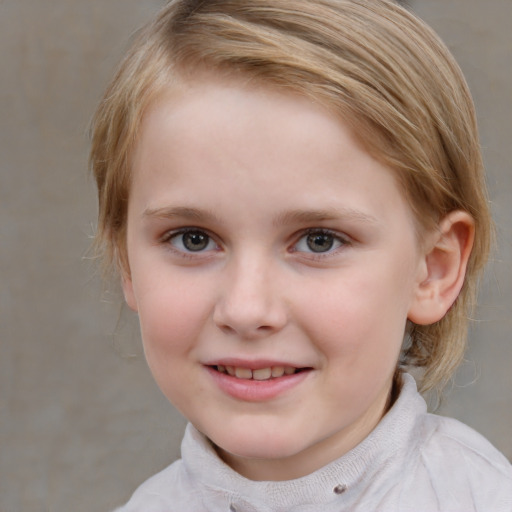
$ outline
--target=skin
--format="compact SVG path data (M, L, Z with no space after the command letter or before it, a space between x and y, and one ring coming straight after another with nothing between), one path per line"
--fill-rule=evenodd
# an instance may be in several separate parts
M286 480L306 475L351 450L373 430L387 409L395 369L408 317L429 320L445 313L453 299L442 300L431 288L439 279L429 278L429 258L438 261L418 245L414 218L391 171L368 154L343 122L307 99L287 93L209 76L168 92L151 106L144 118L133 162L133 177L127 221L127 250L129 269L122 282L128 305L139 314L145 353L153 375L166 397L216 445L219 454L233 469L253 480ZM303 379L271 399L255 401L234 398L218 386L207 365L224 358L235 358L243 362L276 361L308 369ZM441 276L450 251L438 248L443 263L435 266ZM191 236L183 233L191 230L205 243L189 249ZM319 253L308 234L325 245ZM430 302L440 310L431 315Z

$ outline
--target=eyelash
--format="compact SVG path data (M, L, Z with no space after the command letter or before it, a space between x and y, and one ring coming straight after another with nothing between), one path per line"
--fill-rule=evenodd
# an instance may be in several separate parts
M341 248L348 246L352 243L349 238L329 229L317 228L310 228L300 233L289 252L307 254L308 258L316 260L328 257ZM208 233L208 231L200 228L192 227L180 229L176 231L167 232L160 240L161 243L165 244L176 253L185 258L204 257L204 253L210 253L211 249L207 247L213 242L218 250L219 246L215 241L214 237ZM332 237L333 244L337 244L335 248L330 247L325 251L321 251L315 252L314 250L306 251L297 249L302 240L307 244L307 238L314 235L318 237L321 236ZM188 234L197 234L204 235L207 239L205 248L196 251L187 249L186 247L178 248L171 241ZM180 245L184 246L183 238Z
M331 230L322 228L309 228L302 233L292 247L291 252L301 252L308 255L307 257L311 259L317 260L331 256L340 249L347 246L351 243L348 237ZM335 248L330 247L325 251L316 252L312 250L308 251L300 251L296 248L303 239L307 244L307 238L314 235L315 237L322 236L332 237L333 244L338 244Z
M218 246L213 237L204 229L193 227L188 228L183 228L176 231L172 231L168 232L161 237L160 242L166 245L175 252L184 257L193 258L206 251L202 250L195 251L186 249L185 246L183 249L179 248L172 244L172 241L188 234L199 234L204 235L207 239L207 247L213 242L218 249ZM181 244L184 245L183 238Z

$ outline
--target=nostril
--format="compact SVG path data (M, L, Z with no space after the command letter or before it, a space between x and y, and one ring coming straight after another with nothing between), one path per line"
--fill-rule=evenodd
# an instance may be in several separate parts
M226 335L237 335L245 339L255 339L270 335L279 328L267 324L261 325L248 323L236 322L234 321L230 323L228 322L215 322L218 328Z
M236 333L235 329L234 329L228 325L222 324L217 326L225 333L228 334L234 334Z
M262 331L271 331L273 328L271 326L265 325L263 325L259 327L258 326L257 330Z

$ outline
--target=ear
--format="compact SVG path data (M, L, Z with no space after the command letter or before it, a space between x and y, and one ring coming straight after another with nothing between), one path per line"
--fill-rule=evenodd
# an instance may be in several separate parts
M423 325L433 324L443 318L455 301L459 294L464 282L467 265L473 244L475 231L473 218L465 211L453 211L441 220L436 231L432 232L426 252L422 259L418 282L408 316L409 320L416 324Z
M138 308L133 286L132 279L128 271L122 271L121 281L124 297L127 304L134 312L138 312Z
M138 308L133 286L128 258L125 236L118 232L115 246L114 259L121 278L121 284L126 304L135 312L139 311Z

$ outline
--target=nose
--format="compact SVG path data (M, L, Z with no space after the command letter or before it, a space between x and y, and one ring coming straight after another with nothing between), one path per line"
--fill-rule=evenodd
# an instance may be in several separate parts
M236 335L247 340L258 339L275 333L282 329L287 321L287 311L286 304L275 274L271 269L269 264L253 261L248 258L234 264L226 270L213 314L213 320L218 327L225 332Z

